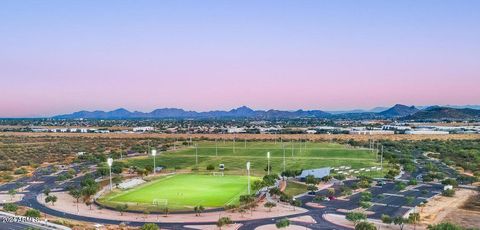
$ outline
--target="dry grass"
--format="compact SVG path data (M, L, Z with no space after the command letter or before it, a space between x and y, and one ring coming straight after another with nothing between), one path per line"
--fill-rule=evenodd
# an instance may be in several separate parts
M99 137L116 139L117 138L169 138L186 139L190 138L217 139L231 139L264 140L273 140L280 137L286 140L303 140L306 138L311 141L323 141L346 140L353 139L359 141L367 141L370 139L374 139L378 140L385 139L396 141L405 140L425 140L429 139L444 140L469 140L480 139L480 134L461 134L439 135L361 135L339 134L334 135L322 134L284 134L280 135L268 134L168 134L146 133L130 133L126 134L122 133L110 133L106 134L94 133L42 133L20 132L0 132L0 136L12 136L35 137L86 137L95 138Z

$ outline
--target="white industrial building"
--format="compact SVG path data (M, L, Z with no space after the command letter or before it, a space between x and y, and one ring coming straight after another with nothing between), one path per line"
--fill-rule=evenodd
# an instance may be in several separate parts
M133 130L135 132L141 132L154 131L155 129L155 128L150 126L146 126L144 127L134 127Z
M404 134L421 135L445 135L450 133L447 131L428 130L408 130L404 132L406 133Z

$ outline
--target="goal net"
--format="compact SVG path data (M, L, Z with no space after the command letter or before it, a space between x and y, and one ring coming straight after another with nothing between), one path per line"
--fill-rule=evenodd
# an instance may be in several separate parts
M152 205L162 207L167 207L168 205L168 199L155 199L152 201Z
M215 176L224 176L224 173L222 172L212 172L212 175Z

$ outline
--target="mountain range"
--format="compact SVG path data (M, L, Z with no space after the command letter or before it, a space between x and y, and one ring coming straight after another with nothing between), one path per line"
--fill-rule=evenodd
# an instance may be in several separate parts
M474 119L480 119L480 110L468 108L453 108L449 107L433 106L420 109L413 106L409 106L398 104L390 108L385 108L381 111L379 108L369 111L326 112L319 110L298 110L294 111L276 110L254 110L248 107L244 106L227 111L218 110L205 112L188 111L176 108L169 108L157 109L147 113L136 111L132 112L122 108L111 111L81 111L63 115L54 116L53 119L156 119L163 119L167 118L184 119L206 119L229 118L278 119L307 118L342 119L364 120L365 119L387 119L410 120L451 120Z

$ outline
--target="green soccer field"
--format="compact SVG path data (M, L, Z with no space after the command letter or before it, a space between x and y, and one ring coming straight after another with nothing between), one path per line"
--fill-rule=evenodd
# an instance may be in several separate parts
M207 208L223 207L228 204L237 204L239 196L247 193L247 176L219 176L207 175L185 174L178 174L163 177L135 188L124 191L116 192L111 193L99 200L100 203L113 207L118 204L127 203L130 210L144 210L149 207L152 211L157 211L161 210L165 204L165 200L167 200L169 210L173 211L184 210L192 210L193 206L201 205ZM256 179L251 177L252 181Z
M167 171L180 170L191 170L197 167L199 172L205 172L208 165L214 166L217 172L219 164L224 164L228 174L245 175L245 164L249 161L252 167L251 174L257 176L262 176L266 174L265 169L267 165L267 160L266 156L267 152L271 153L270 163L271 163L272 172L277 173L283 171L283 157L285 152L285 168L293 170L310 169L324 167L328 167L349 166L355 169L380 165L379 159L372 151L365 149L354 148L336 143L318 142L271 142L235 140L235 144L232 140L220 141L201 141L186 145L178 142L176 151L172 150L158 154L156 158L157 165L165 167ZM127 164L131 166L142 167L153 164L153 159L150 155L127 160ZM378 171L369 173L370 176L377 177L381 177L388 170L386 166L384 172ZM198 156L198 165L196 162L197 154Z

